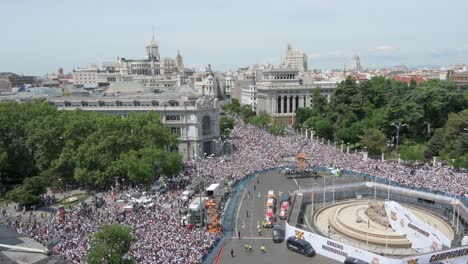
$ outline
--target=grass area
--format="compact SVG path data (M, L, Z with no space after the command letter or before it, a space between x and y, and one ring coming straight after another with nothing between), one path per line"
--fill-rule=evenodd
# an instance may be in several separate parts
M1 206L5 204L6 204L7 200L4 198L0 198L0 206Z
M87 193L79 193L81 194L77 194L65 197L58 201L56 205L60 205L64 206L65 209L68 209L74 206L80 202L82 200L88 199L87 198L91 195Z

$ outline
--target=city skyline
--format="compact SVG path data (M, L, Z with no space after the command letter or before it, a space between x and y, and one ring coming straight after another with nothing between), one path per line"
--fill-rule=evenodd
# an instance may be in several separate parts
M257 1L253 2L241 1L223 3L216 1L166 3L161 1L144 1L137 4L120 1L100 1L96 3L85 1L70 3L52 0L38 2L34 1L8 1L0 3L0 8L10 11L0 17L0 21L5 25L0 52L0 70L27 74L40 75L55 71L61 65L67 73L74 68L116 60L117 57L144 58L144 48L151 39L153 27L162 57L175 57L177 50L181 51L187 66L197 68L211 64L214 70L228 70L259 63L269 63L277 65L282 61L288 43L308 54L309 69L329 69L350 66L352 56L356 54L360 56L363 68L388 67L401 64L407 66L464 64L468 62L468 30L461 26L468 3L461 1L452 1L444 6L435 1L393 1L389 3L377 3L367 0L347 2L343 1Z

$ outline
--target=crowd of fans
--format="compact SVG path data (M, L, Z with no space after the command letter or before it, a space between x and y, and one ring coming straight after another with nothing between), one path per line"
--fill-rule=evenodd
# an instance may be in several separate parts
M176 184L165 193L154 192L144 194L152 199L153 206L133 210L131 214L122 214L118 203L136 193L143 194L143 190L129 187L100 194L107 199L101 207L91 203L82 203L67 212L64 223L56 217L40 223L16 216L8 216L8 224L18 232L46 245L55 241L53 249L72 263L82 263L89 250L92 236L102 224L120 223L132 227L132 235L135 239L127 256L134 259L139 263L199 263L215 244L219 235L211 234L203 228L187 228L180 223L188 203L179 198L186 184ZM235 145L235 150L218 157L209 157L186 162L184 169L175 179L187 182L202 182L204 186L218 182L233 183L254 172L280 166L292 165L293 161L286 159L299 153L305 153L314 165L351 170L377 176L411 186L430 188L436 190L460 194L468 191L468 178L466 172L456 172L446 167L425 165L415 168L406 164L389 163L376 160L363 161L361 154L346 154L334 147L311 140L288 130L285 136L275 136L262 129L246 124L238 120L230 138L223 144L226 149Z

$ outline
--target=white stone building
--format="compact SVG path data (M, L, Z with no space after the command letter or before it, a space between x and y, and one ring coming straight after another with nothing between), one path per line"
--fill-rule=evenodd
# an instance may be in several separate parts
M77 86L81 85L85 86L86 85L95 85L95 87L98 83L98 73L99 71L97 66L95 65L91 65L90 67L84 68L75 68L72 73L72 83Z
M116 62L104 63L98 74L98 83L113 83L129 81L136 81L144 84L145 86L157 89L162 89L181 85L181 79L184 72L183 59L179 50L174 60L173 58L165 58L161 59L159 51L159 46L153 38L146 47L146 58L142 59L134 59L118 58Z

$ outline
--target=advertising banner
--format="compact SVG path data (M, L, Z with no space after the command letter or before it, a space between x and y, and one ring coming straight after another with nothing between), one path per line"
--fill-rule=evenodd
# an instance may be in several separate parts
M318 254L342 262L348 257L352 257L373 264L424 264L436 262L455 264L464 264L468 263L468 246L453 249L430 253L422 255L397 259L383 256L354 247L328 238L320 235L316 234L291 226L286 221L286 237L295 236L300 239L307 240Z
M401 235L406 235L407 239L412 243L412 248L421 253L441 250L443 245L450 247L451 245L450 241L442 233L431 226L421 221L411 212L396 202L392 201L385 201L385 207L386 213L393 230Z

